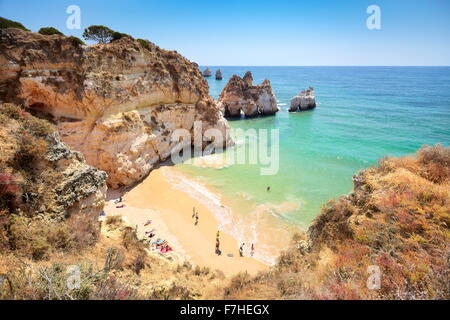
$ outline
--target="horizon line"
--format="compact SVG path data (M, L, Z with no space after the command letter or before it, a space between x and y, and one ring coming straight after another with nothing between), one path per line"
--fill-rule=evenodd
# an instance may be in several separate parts
M203 67L207 67L209 66L214 67L218 66L219 67L450 67L450 65L233 65L205 64L199 64L199 66Z

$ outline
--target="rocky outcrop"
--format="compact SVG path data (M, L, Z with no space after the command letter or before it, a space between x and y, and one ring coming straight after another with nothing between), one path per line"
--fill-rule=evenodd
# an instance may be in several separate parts
M69 217L85 220L91 220L95 224L100 213L103 209L104 201L106 194L106 173L86 164L83 155L79 152L70 150L65 144L61 142L57 131L52 131L51 126L27 113L16 106L9 104L0 104L0 120L2 127L0 131L0 145L7 147L0 150L0 176L2 182L7 181L0 190L2 198L0 209L7 208L11 213L17 208L31 216L42 215L57 220L61 220ZM11 189L8 184L18 186ZM9 199L5 203L3 199Z
M301 91L298 95L293 97L291 101L290 107L288 111L291 112L299 111L308 110L314 109L316 106L316 102L315 98L314 89L310 86L309 89Z
M219 68L216 72L215 77L216 80L222 80L223 78L222 73L220 69Z
M212 74L211 70L207 67L203 72L203 76L206 77L210 77Z
M269 80L264 80L262 84L258 85L253 85L253 78L251 72L247 72L243 79L236 75L233 76L223 90L218 101L218 105L226 117L240 117L242 113L247 117L252 117L260 115L272 115L279 111L276 102L276 98L274 94Z
M214 101L208 94L208 86L198 67L176 52L164 50L150 42L126 37L108 44L82 46L71 38L57 35L48 36L16 29L1 29L0 34L0 101L22 104L35 114L48 119L56 125L60 133L62 141L74 149L83 153L88 163L108 173L108 183L113 187L129 185L143 178L158 163L167 159L172 150L179 147L179 141L172 141L171 136L175 129L184 129L193 134L195 121L202 121L202 133L211 128L217 128L223 135L223 141L214 140L214 145L232 143L227 130L228 125ZM213 141L208 139L202 143L204 148Z

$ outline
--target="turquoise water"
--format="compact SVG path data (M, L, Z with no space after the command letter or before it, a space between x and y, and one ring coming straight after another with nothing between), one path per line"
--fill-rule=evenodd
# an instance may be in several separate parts
M276 116L230 121L231 128L278 128L280 132L280 171L274 176L261 176L258 165L234 165L222 169L200 168L189 165L181 165L182 170L205 180L209 184L226 196L230 205L244 215L258 204L272 204L266 209L286 221L305 228L320 211L320 207L327 201L349 192L352 187L352 175L361 169L376 163L378 159L386 155L400 156L415 152L421 145L439 143L448 146L450 142L450 67L221 67L224 78L221 82L209 77L210 94L216 99L232 74L242 75L248 70L252 71L255 83L260 83L266 78L270 80L281 110ZM293 114L286 111L291 97L309 86L314 86L318 106L315 110ZM298 206L279 206L294 203ZM210 67L214 74L217 67ZM270 185L271 191L265 189Z

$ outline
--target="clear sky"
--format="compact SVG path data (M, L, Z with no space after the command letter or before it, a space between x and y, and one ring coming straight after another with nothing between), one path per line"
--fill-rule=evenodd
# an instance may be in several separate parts
M118 31L127 33L137 38L146 38L164 48L176 50L191 60L203 65L243 65L247 66L312 65L450 65L450 0L307 0L270 0L225 0L221 1L213 0L141 0L85 0L0 0L0 16L21 22L34 32L43 26L53 26L68 35L75 35L81 38L82 30L91 24L102 24ZM67 7L73 4L81 8L81 30L71 30L66 28ZM381 30L369 30L366 26L366 21L369 16L366 12L367 7L374 4L381 8Z

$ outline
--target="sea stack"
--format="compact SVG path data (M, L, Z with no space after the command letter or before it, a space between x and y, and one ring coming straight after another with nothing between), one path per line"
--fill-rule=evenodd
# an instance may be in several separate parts
M223 90L218 101L218 105L226 117L240 117L242 113L247 117L253 117L261 115L273 115L279 111L276 102L276 98L274 94L269 80L265 79L261 85L253 85L253 79L252 74L249 70L243 78L235 75L231 78Z
M212 75L211 70L207 67L203 72L203 76L206 77L210 77Z
M220 69L219 68L216 72L215 77L216 80L221 80L223 79L222 74Z
M291 112L301 111L314 109L316 107L316 103L314 89L311 87L307 88L309 89L303 90L297 95L292 98L290 107L288 111Z

